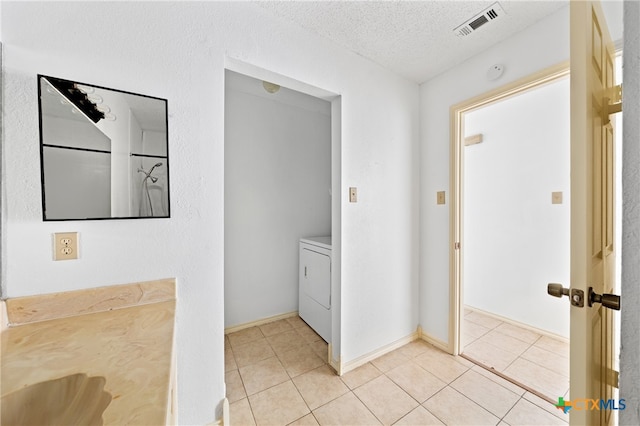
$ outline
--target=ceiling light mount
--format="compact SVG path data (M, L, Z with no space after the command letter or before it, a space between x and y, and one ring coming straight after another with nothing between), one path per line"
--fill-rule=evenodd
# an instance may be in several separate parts
M262 82L263 87L268 93L273 94L279 91L281 87L280 85L273 83L265 81Z

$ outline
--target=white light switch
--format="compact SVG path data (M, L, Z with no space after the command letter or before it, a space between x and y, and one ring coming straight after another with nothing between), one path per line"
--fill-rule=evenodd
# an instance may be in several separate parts
M357 188L355 187L350 187L349 190L349 201L352 203L356 203L357 201Z
M438 191L437 194L437 203L438 205L442 205L446 203L446 198L445 191Z

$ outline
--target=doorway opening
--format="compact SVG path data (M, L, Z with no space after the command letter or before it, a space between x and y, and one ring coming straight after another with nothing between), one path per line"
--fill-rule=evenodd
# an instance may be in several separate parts
M566 300L553 299L546 294L546 284L550 282L569 283L569 188L569 72L567 64L562 64L452 108L452 235L456 243L452 252L452 337L454 352L515 383L553 404L559 396L569 397L569 307ZM620 168L616 170L616 215L620 215ZM616 220L616 245L620 240L620 220ZM621 54L617 54L616 68L621 75ZM616 149L620 153L621 134L617 134ZM615 287L619 288L619 267ZM617 349L614 359L618 359L619 345Z
M569 201L569 92L568 67L564 64L452 108L454 129L452 143L454 163L453 231L458 248L454 252L455 336L456 352L474 362L551 402L569 393L569 310L565 303L558 303L546 294L546 283L569 281L570 218Z
M228 368L241 375L242 369L274 357L288 356L290 350L305 350L305 362L322 360L336 369L340 345L340 198L332 194L340 194L341 110L340 96L289 78L228 58L225 73L225 304L225 361ZM329 332L314 330L312 324L303 322L298 315L299 287L299 243L302 238L331 236L331 264L326 291L331 302L328 312Z

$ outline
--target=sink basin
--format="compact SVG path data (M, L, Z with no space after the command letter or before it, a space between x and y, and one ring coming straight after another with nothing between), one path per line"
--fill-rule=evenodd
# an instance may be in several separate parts
M107 379L103 377L89 377L85 374L74 374L59 378L34 384L9 394L3 396L0 402L1 406L1 424L6 426L15 425L103 425L102 414L111 402L112 398L111 394L103 390Z

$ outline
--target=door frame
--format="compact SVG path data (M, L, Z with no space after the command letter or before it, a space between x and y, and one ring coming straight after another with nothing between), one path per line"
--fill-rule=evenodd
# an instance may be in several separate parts
M331 235L332 239L331 280L331 340L328 345L327 361L338 375L342 374L343 366L341 355L341 344L342 340L341 331L342 306L341 302L342 290L341 272L342 246L342 200L346 198L346 191L342 191L342 95L256 65L229 56L225 56L224 70L230 70L256 79L263 80L318 98L331 102L331 191L333 195L331 201Z
M449 249L450 259L450 284L449 346L449 353L458 356L463 350L461 329L463 309L463 272L464 250L463 207L464 145L464 127L463 118L464 114L480 108L550 83L569 75L569 62L565 61L467 100L451 106L450 111L450 221L450 245Z

